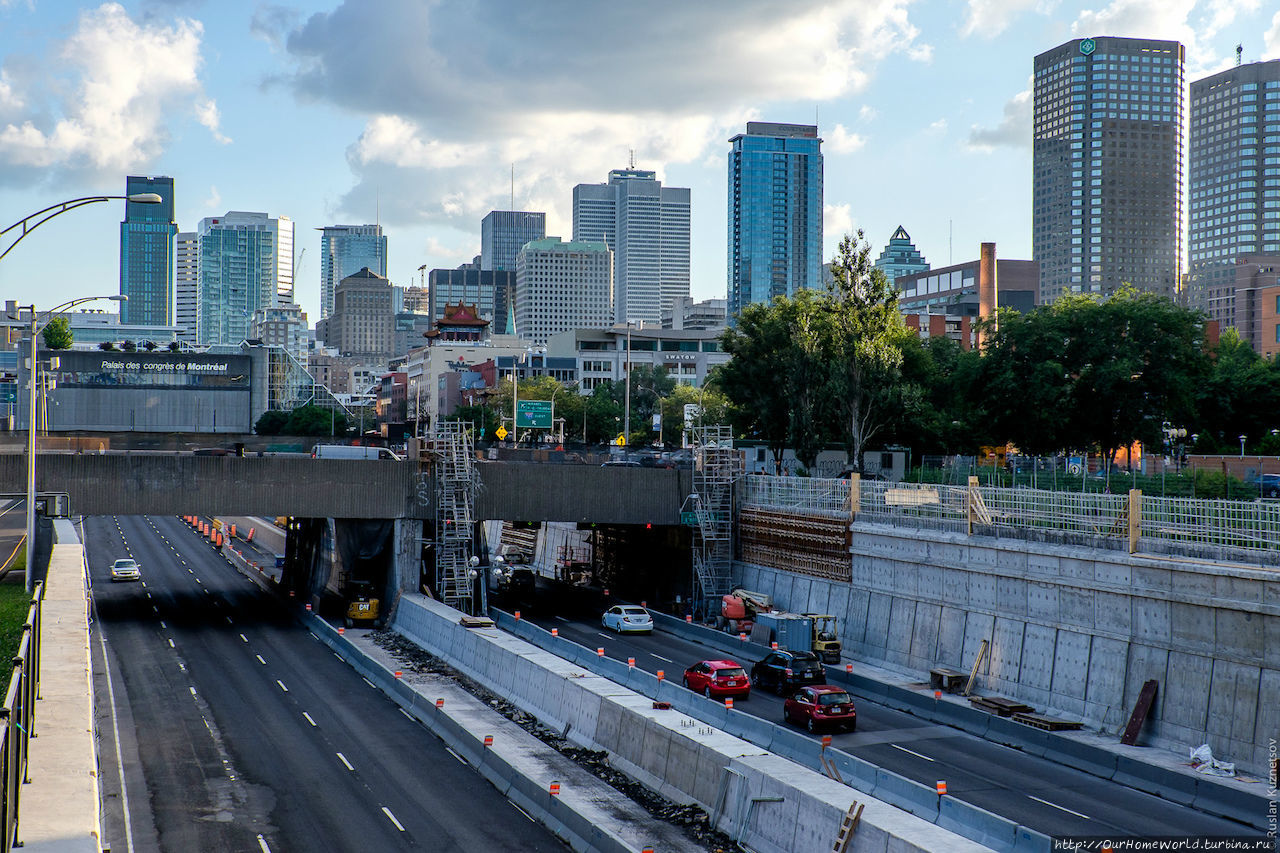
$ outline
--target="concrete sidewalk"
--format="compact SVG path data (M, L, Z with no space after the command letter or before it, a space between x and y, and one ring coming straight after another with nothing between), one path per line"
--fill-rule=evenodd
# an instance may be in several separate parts
M70 520L55 521L55 545L50 561L42 609L40 698L35 707L34 737L29 742L28 777L31 781L20 790L18 838L26 850L41 853L101 853L99 803L89 643L88 598L84 549Z

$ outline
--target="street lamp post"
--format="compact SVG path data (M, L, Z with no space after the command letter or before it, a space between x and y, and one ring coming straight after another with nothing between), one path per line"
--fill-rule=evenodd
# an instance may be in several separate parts
M4 258L24 237L49 220L62 213L95 203L117 200L124 200L136 203L149 204L158 204L163 202L163 198L157 193L136 193L128 195L106 195L85 197L64 201L36 212L22 219L0 232L0 238L10 237L13 241L0 252L0 259Z
M624 446L629 445L630 429L630 386L631 364L631 333L633 325L633 321L627 321L627 349L625 363L625 390L624 415L625 413L623 436L624 434Z
M566 384L558 384L553 391L551 399L551 421L553 431L555 424L555 398L559 391L577 385L579 380L574 380ZM563 444L564 438L564 431L562 422L560 433L560 443Z

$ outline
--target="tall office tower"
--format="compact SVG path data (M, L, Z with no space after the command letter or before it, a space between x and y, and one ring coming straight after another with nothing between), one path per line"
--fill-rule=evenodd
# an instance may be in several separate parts
M769 303L777 295L791 296L800 289L822 285L823 189L823 160L817 126L748 122L746 132L732 137L728 165L728 295L730 320L750 303Z
M199 299L196 342L202 345L226 344L237 345L250 336L253 313L262 309L288 306L293 300L293 269L294 223L287 217L272 218L264 213L232 211L221 217L202 219L198 230L199 248Z
M517 255L514 314L519 337L544 345L551 335L579 328L606 328L613 324L613 253L603 241L561 241L559 236L528 242Z
M1040 266L1040 300L1047 305L1066 293L1081 292L1109 295L1125 284L1174 298L1181 292L1183 179L1184 49L1177 41L1100 37L1073 40L1035 57L1033 115L1033 256Z
M884 272L891 285L897 276L929 271L930 265L919 250L915 246L906 230L900 225L893 233L888 243L876 261L875 266Z
M121 306L121 323L144 325L172 325L174 321L174 242L178 229L174 219L173 178L128 176L126 180L126 195L156 193L163 199L158 205L125 201L125 219L121 222L120 239L120 294L129 297Z
M484 217L481 224L482 243L479 269L486 270L514 271L518 252L527 242L545 238L545 213L538 212L493 210Z
M1190 304L1224 326L1235 326L1235 269L1237 262L1250 255L1280 255L1280 59L1235 67L1191 83L1189 156L1190 188L1189 210Z
M435 321L443 319L446 306L462 303L475 306L477 312L480 317L493 323L497 315L498 291L514 286L515 270L481 270L468 265L455 269L432 269L428 275L428 307L426 312Z
M341 354L357 356L385 362L394 354L395 322L392 287L386 279L366 267L341 280L335 295L334 311L329 320L328 344L337 348Z
M195 344L199 313L199 241L197 232L181 232L176 235L175 266L176 302L176 324L183 329L178 334L178 339Z
M660 322L663 310L669 310L677 297L688 296L690 291L690 189L663 187L653 171L629 169L610 170L605 184L578 184L573 191L573 240L578 241L598 240L605 242L614 253L615 322L641 321Z
M358 226L348 225L327 226L318 229L321 233L321 318L327 317L333 312L336 288L343 279L365 268L385 278L387 274L387 241L380 224L367 224Z

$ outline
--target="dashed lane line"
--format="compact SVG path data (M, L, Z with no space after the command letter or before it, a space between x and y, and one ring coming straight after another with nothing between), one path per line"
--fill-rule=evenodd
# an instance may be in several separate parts
M1027 795L1028 798L1068 813L1086 820L1092 820L1089 816L1065 807L1040 798L1033 795Z
M255 655L255 656L259 663L266 666L266 662L260 654Z
M405 832L405 829L390 810L386 807L382 807L382 811L400 832Z
M304 717L312 727L318 727L317 723L312 719L308 713L304 711L302 714Z
M344 755L340 752L336 753L336 754L339 759L346 768L350 771L354 771L354 768Z
M289 692L289 689L284 684L281 680L277 679L276 682L284 692Z
M895 744L888 744L891 746L918 758L931 762L935 762L935 759L929 757L899 745Z

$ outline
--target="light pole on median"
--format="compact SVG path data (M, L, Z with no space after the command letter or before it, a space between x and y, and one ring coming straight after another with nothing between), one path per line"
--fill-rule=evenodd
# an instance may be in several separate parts
M28 465L26 590L29 594L33 589L33 564L35 557L35 483L36 425L35 410L37 358L37 337L40 329L39 316L31 304L31 348L29 378L30 386L28 420ZM164 201L158 193L135 193L126 195L104 195L75 198L55 204L27 216L0 232L0 246L4 238L12 241L0 251L0 260L8 255L25 237L47 221L65 212L92 204L116 200L145 204L158 204ZM128 298L123 295L75 299L46 312L42 315L51 320L58 313L80 304L104 298L122 302Z

